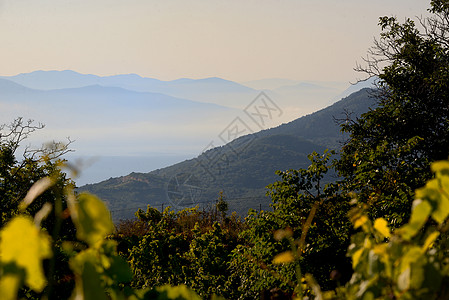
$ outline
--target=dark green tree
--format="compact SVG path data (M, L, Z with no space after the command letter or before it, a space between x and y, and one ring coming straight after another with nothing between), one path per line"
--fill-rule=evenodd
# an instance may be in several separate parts
M276 239L275 231L282 230L291 231L291 239L297 240L301 255L299 263L302 274L311 273L325 290L335 288L337 281L331 281L331 273L340 274L334 277L342 282L350 278L351 272L350 264L346 256L346 251L349 244L351 225L346 215L349 209L349 200L338 193L338 187L333 184L323 184L323 178L328 172L331 167L330 157L331 153L327 152L321 155L314 152L308 156L312 164L306 169L281 171L276 172L282 179L268 186L272 202L273 211L250 212L246 220L248 229L242 232L241 237L247 243L238 246L233 252L233 258L230 264L233 271L230 280L238 289L231 298L248 299L258 298L260 292L273 292L286 294L291 296L295 290L297 262L287 265L276 265L271 262L277 254L290 249L289 239Z
M448 158L449 150L449 1L431 1L431 16L419 19L419 26L409 18L403 24L393 17L381 17L379 24L382 30L380 37L369 51L365 66L358 66L357 70L364 72L369 76L378 76L377 88L372 95L378 99L378 107L362 115L358 120L344 122L341 128L351 136L343 147L337 168L341 175L346 178L346 189L358 192L358 199L370 205L370 212L373 217L385 217L396 227L408 220L414 190L422 185L432 176L429 167L432 161Z

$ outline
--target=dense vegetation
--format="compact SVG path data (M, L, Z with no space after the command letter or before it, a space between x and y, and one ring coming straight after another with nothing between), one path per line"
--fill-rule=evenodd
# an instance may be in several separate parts
M26 151L23 161L17 161L14 155L20 142L36 128L20 119L2 130L0 149L2 218L0 233L0 294L4 299L29 298L66 298L71 295L76 299L195 299L224 297L230 299L287 299L308 297L318 299L448 299L449 268L447 235L449 230L449 162L445 160L449 152L449 77L449 1L431 1L432 17L421 19L421 31L410 19L401 24L395 18L380 18L382 33L367 59L367 66L359 69L378 77L377 106L359 118L343 118L342 128L350 137L335 157L333 151L312 152L308 156L309 166L276 172L280 179L268 186L272 210L251 210L243 221L235 214L229 215L226 194L219 195L215 206L209 209L159 210L150 206L136 213L137 220L122 221L115 230L106 206L95 196L84 194L74 195L72 184L58 168L63 163L57 158L68 149L57 144L48 151ZM336 172L341 176L333 182L322 182L328 172Z

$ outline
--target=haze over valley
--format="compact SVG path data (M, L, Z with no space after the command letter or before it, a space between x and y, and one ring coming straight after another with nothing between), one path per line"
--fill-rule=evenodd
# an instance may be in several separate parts
M237 137L282 124L325 107L354 90L348 83L328 82L299 82L291 80L269 79L241 84L219 78L193 79L182 79L171 81L163 81L151 78L144 78L134 74L110 76L87 75L68 70L64 71L40 71L12 76L0 76L0 119L10 121L13 116L45 123L45 129L34 134L28 142L37 147L44 141L64 141L68 137L75 142L70 146L75 151L67 156L73 163L80 164L81 174L76 181L78 185L98 182L102 180L135 172L147 172L195 157L203 152L207 147L223 145ZM262 91L279 109L259 124L250 118L245 109L250 109L254 100ZM234 136L223 138L223 132L237 118L247 125ZM262 106L260 113L267 114ZM360 88L370 83L361 83Z

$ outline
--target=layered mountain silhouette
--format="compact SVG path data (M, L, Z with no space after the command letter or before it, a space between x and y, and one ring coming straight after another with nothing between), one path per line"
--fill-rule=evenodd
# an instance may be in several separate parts
M236 115L240 110L212 103L207 103L151 92L140 92L112 86L90 85L78 87L53 89L49 90L30 88L9 80L0 78L0 124L9 123L16 117L22 117L44 123L46 127L45 131L32 136L36 140L46 141L50 139L63 140L68 136L76 141L75 148L80 155L144 155L157 144L160 148L152 151L158 152L166 151L167 144L176 151L178 143L185 139L200 137L203 143L207 143L207 137L222 129L230 119ZM209 122L214 124L207 127L203 125ZM197 128L203 128L200 134Z
M335 102L337 100L336 96L342 94L349 83L341 82L317 82L297 81L282 79L270 79L248 82L247 85L216 77L197 79L184 78L168 81L164 81L153 78L142 77L136 74L126 74L107 76L102 76L87 74L82 74L68 70L63 71L37 71L10 76L0 76L0 78L9 80L32 89L47 90L77 88L95 85L106 87L117 87L138 92L146 92L157 93L183 99L206 103L211 103L233 108L244 109L263 89L269 97L278 101L285 111L282 121L290 121L300 116L328 106L331 99Z
M33 89L49 90L62 89L74 89L89 86L116 87L137 92L148 92L162 94L173 97L197 101L197 102L212 103L224 106L241 108L246 105L249 100L253 98L258 94L257 90L242 85L235 82L215 77L200 79L190 79L186 78L169 81L164 81L152 78L148 78L142 77L136 74L127 74L108 76L101 76L86 74L82 74L69 70L64 71L37 71L3 78Z

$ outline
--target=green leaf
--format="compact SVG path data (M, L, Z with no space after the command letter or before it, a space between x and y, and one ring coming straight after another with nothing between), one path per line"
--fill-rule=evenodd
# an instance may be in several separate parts
M366 249L362 248L354 252L353 256L352 254L352 259L353 269L357 269L356 268L360 261L361 255L362 257L363 251Z
M107 300L106 295L102 287L100 277L95 268L94 264L88 261L86 261L83 267L82 278L82 288L84 300Z
M363 300L373 300L375 299L374 294L370 291L366 292L363 296Z
M443 176L443 178L439 177L435 179L428 181L425 187L420 189L416 190L416 197L419 199L425 200L432 204L432 218L439 223L443 223L449 214L449 200L446 195L442 192L443 190L441 184L448 176Z
M449 214L449 199L441 195L438 200L439 200L438 204L438 208L432 213L432 218L440 224L441 224L445 221Z
M133 275L129 267L127 262L125 260L118 256L115 256L111 257L111 264L109 268L105 270L111 279L112 278L115 283L122 283L131 281L133 277Z
M98 267L99 255L98 250L91 248L88 249L80 252L80 253L70 260L70 267L74 272L76 276L76 286L75 290L76 296L73 298L82 297L86 300L92 299L93 300L107 300L103 289L98 271L102 271L102 269Z
M77 230L77 238L87 242L91 247L104 238L104 237L113 232L114 228L109 211L101 200L95 196L83 193L78 196L78 202L75 207L76 211L74 220Z
M409 223L405 225L398 230L397 231L404 239L409 240L416 235L418 231L422 228L431 212L432 209L430 204L427 201L415 200L414 206L411 217Z
M400 265L400 273L404 272L407 268L410 268L410 265L414 263L419 261L422 257L422 253L420 248L416 246L411 247L405 254L404 252Z
M92 264L98 263L99 259L99 253L92 248L90 248L83 251L79 252L76 256L71 259L70 260L70 267L74 272L76 274L81 276L83 272L85 263L89 262Z

